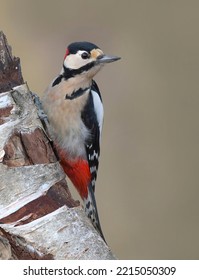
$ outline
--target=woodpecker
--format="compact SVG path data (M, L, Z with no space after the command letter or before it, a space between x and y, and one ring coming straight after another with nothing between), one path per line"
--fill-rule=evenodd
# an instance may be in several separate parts
M51 125L53 138L58 156L61 164L65 172L79 193L84 203L85 212L103 239L105 240L101 228L95 198L95 183L97 176L99 162L100 148L100 141L102 130L104 112L101 94L97 85L93 78L96 74L105 64L119 60L120 58L116 56L111 56L105 55L101 49L94 44L89 42L75 42L68 46L65 54L62 68L60 74L56 77L45 91L43 99L43 108Z

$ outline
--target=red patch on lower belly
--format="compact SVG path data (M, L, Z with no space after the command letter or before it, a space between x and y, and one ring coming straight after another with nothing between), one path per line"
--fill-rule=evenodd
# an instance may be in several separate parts
M60 163L62 166L66 174L70 179L79 193L82 199L87 198L88 194L88 185L91 179L91 176L89 166L87 161L82 159L73 160L69 160L65 151L60 149L57 149L58 154L60 159Z

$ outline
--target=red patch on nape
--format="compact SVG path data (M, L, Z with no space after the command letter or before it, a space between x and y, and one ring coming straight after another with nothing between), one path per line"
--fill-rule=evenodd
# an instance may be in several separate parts
M66 52L64 57L64 61L65 59L69 54L69 49L67 47Z

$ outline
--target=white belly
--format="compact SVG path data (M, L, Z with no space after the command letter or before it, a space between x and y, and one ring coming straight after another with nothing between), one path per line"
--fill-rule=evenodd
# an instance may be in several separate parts
M63 128L64 127L55 127L53 128L55 132L55 139L59 146L67 152L67 155L71 157L71 159L74 159L78 157L85 159L86 159L85 143L89 136L89 132L87 128L85 126L82 121L77 119L75 125L74 123L74 119L71 121L70 117L66 119L66 123L67 121L68 125ZM74 124L70 124L72 122Z

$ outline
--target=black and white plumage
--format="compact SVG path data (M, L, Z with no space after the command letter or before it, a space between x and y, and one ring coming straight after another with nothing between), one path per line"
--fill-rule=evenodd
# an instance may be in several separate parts
M53 137L62 166L65 172L73 183L78 191L84 202L86 213L104 240L99 220L95 198L95 183L97 176L99 162L100 148L100 141L102 129L104 112L101 95L98 87L93 78L104 64L118 60L119 57L105 55L100 48L90 42L77 42L69 45L66 52L61 73L54 80L46 90L43 100L43 106L52 128Z
M86 127L89 129L90 135L86 141L85 146L86 148L87 158L89 165L91 176L91 182L93 189L94 192L95 190L95 181L96 181L99 162L100 150L100 143L102 128L104 112L102 100L100 92L98 87L95 81L93 79L87 102L81 114L81 117Z

